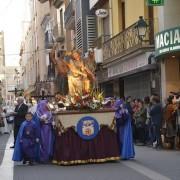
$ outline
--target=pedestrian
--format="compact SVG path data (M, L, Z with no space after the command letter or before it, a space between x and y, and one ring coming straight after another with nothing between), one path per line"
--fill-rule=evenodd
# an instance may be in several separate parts
M161 146L161 136L162 114L162 106L161 104L158 96L153 96L152 95L151 100L152 105L150 111L151 120L152 136L151 142L153 143L156 148L160 148Z
M33 119L33 115L29 112L28 112L25 117L25 120L21 125L20 129L18 133L18 138L17 136L14 152L13 157L13 161L23 161L23 164L29 163L29 165L33 165L33 164L35 160L35 156L36 146L38 142L39 144L39 138L37 130L38 130L36 125L34 121L31 119Z
M145 145L145 130L146 114L146 108L145 110L143 101L139 100L138 107L137 111L134 114L135 123L136 131L136 143L138 143L138 145Z
M14 116L12 114L14 111L13 107L8 107L8 108L4 110L6 115L6 119L8 126L8 127L10 134L13 130Z
M6 112L5 108L4 111L2 107L0 107L0 112L1 120L3 121L3 125L4 125L2 128L2 133L6 134L10 134L10 129L9 131L8 124L6 118Z
M133 114L132 103L132 97L130 96L129 95L126 99L126 108L127 108L129 113L132 119Z
M176 113L176 149L180 149L180 95L177 95L176 98L175 102L177 106Z
M139 103L140 99L134 99L133 102L133 113L136 113L139 109Z
M150 145L150 146L152 145L150 141L151 139L151 133L152 135L151 130L151 124L150 111L151 105L150 101L150 97L148 96L147 95L144 99L144 106L146 111L146 115L145 130L145 137L146 145Z
M24 99L23 97L19 97L17 100L17 104L18 103L16 107L15 106L14 121L14 145L10 147L13 148L14 148L18 132L21 125L25 119L25 116L28 110L28 106L24 103Z
M164 109L164 114L163 114L165 126L165 143L170 143L171 148L173 148L175 145L176 127L176 118L175 114L176 110L176 106L173 102L173 98L174 98L173 96L169 96L167 99L167 103Z
M2 116L0 116L0 134L3 134L4 132L4 121Z

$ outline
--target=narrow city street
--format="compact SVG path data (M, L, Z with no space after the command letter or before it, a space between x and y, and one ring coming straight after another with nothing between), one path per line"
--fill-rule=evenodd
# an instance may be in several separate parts
M0 143L0 179L3 180L86 180L122 180L180 180L180 151L175 151L155 150L151 148L145 147L136 147L136 156L135 160L127 161L122 161L109 163L97 164L93 164L74 166L66 166L46 165L24 166L18 163L14 163L11 159L13 151L9 147L11 146L13 138L6 135L2 135L4 136L0 136L0 141L4 143Z
M4 0L0 0L0 180L180 180L180 0Z

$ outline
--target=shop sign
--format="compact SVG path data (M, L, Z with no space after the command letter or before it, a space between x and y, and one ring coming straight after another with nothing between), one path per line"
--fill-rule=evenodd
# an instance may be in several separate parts
M164 4L164 0L147 0L147 5L150 6L163 6Z
M168 53L176 51L180 51L180 27L176 27L176 28L169 29L161 32L157 34L156 33L155 40L155 53L156 57L164 54L168 54Z
M86 117L82 117L78 122L76 126L76 130L78 134L82 139L86 140L90 140L95 138L99 132L100 128L98 121L93 117L89 116L84 116Z
M105 9L98 9L98 11L97 9L95 13L96 15L97 16L101 18L104 18L108 16L108 11Z
M131 59L128 59L119 63L109 67L108 70L108 78L112 78L112 77L126 73L137 69L144 66L148 65L148 58L150 54L150 52L148 52L148 53L137 56Z

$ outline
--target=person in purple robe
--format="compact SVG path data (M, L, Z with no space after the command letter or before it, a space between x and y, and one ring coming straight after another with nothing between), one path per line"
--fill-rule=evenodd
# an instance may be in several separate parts
M128 159L134 158L135 156L134 146L132 132L131 121L131 117L123 101L124 100L117 100L115 103L114 107L115 109L115 115L116 123L117 133L117 137L119 145L121 159L127 160Z
M32 121L33 116L31 113L27 113L25 117L26 119L22 124L18 133L17 140L16 142L14 151L13 156L13 161L23 161L23 164L29 163L29 165L33 165L33 164L35 160L35 151L37 143L39 143L39 138L37 130L37 127L34 121Z
M39 155L39 161L43 163L46 163L50 161L53 155L53 138L54 140L53 134L53 130L52 125L53 119L52 114L48 105L48 101L46 100L42 100L38 103L37 107L34 120L36 123L40 132L40 138Z

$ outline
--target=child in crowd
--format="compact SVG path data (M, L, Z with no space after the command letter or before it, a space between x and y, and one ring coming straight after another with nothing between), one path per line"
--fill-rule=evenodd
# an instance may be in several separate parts
M20 128L15 146L13 157L13 161L23 161L23 164L27 164L25 163L29 162L29 165L33 165L34 159L35 161L35 156L36 146L39 141L39 139L36 125L34 121L32 120L33 116L30 112L28 112L25 117L26 119L22 124Z

